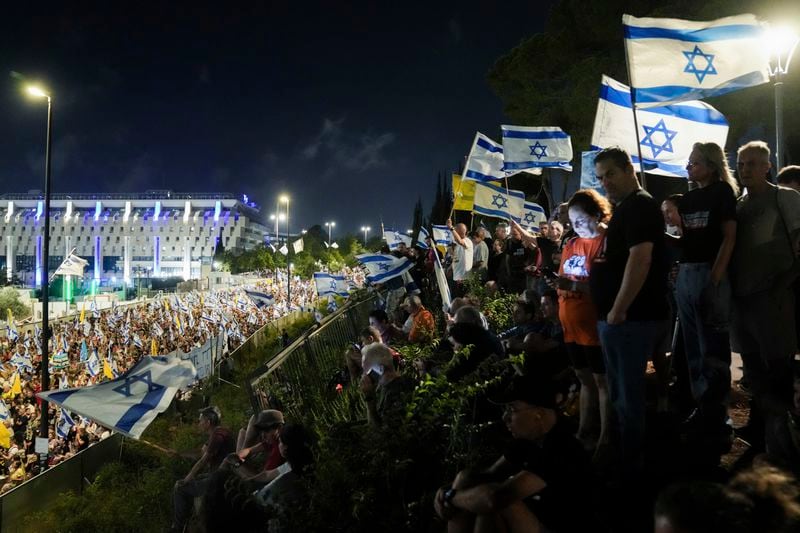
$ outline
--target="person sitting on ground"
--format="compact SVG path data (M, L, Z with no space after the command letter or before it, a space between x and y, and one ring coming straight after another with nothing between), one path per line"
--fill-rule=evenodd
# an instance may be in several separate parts
M401 420L405 412L405 407L408 396L414 385L411 379L402 375L395 370L391 350L383 344L373 343L362 350L363 358L362 363L364 371L360 384L360 388L365 400L367 408L367 420L371 425L393 427Z
M201 430L209 435L208 441L203 447L203 454L184 478L176 482L173 491L173 498L174 504L172 529L178 531L183 530L190 517L194 498L204 494L209 483L209 475L200 473L208 467L211 473L218 469L227 455L235 450L236 444L230 431L220 425L221 417L219 409L213 405L200 410L198 423Z
M278 435L281 428L284 424L283 414L277 410L268 409L250 417L246 431L240 429L236 453L228 457L227 461L233 466L241 466L236 469L236 473L245 480L259 486L269 482L277 476L279 467L284 461L280 453L278 445ZM259 470L247 465L247 460L263 452L265 458L263 467Z
M388 345L395 341L405 340L405 336L401 330L393 324L391 323L387 314L384 310L376 309L369 313L369 325L377 329L379 332L383 343Z
M412 321L411 328L408 334L408 341L413 344L423 344L428 342L432 339L436 332L434 318L431 312L424 307L418 295L409 295L406 299L403 305L408 312Z
M452 484L440 488L434 499L435 512L448 523L448 532L482 531L541 531L566 532L591 530L589 514L576 508L576 502L587 502L592 485L589 457L557 410L557 391L549 381L528 377L517 377L495 400L505 405L503 420L514 439L501 457L489 468L481 472L466 470L459 472Z
M450 342L457 352L470 345L469 355L456 353L445 369L446 377L452 382L459 381L476 370L484 361L490 358L501 359L506 355L502 345L497 337L483 327L477 320L480 316L479 310L470 306L460 308L456 315L456 321L450 328L448 332Z
M348 369L351 382L355 382L359 380L362 373L362 361L363 357L362 352L363 348L374 343L384 344L381 336L379 332L376 328L370 326L361 330L359 335L360 341L360 345L353 344L346 352L345 358ZM396 369L400 368L401 358L401 354L390 347L394 363Z

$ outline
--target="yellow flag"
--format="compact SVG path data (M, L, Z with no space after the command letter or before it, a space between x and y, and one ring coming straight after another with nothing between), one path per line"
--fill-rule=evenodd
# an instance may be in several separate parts
M81 323L85 322L85 314L86 310L85 301L84 299L79 319L80 324Z
M0 446L6 449L10 448L10 443L11 433L4 423L0 421Z
M22 393L20 377L19 372L16 372L14 376L14 380L12 384L11 391L11 397L13 398Z
M452 188L454 199L454 210L472 211L475 191L475 181L466 179L462 179L460 175L456 174L452 174Z
M12 325L14 323L13 314L11 308L7 308L7 321L9 325Z
M112 369L107 360L108 359L104 359L103 362L103 370L104 376L108 378L109 379L114 379L114 377Z
M155 339L153 339L155 338L151 339L151 355L155 356L158 355L157 345Z
M165 308L167 312L170 312L170 307L168 299L164 298L163 301Z

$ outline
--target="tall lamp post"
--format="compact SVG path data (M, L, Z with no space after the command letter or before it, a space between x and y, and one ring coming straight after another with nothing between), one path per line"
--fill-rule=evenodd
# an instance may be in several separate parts
M50 199L52 130L52 97L39 87L29 86L26 91L32 96L38 98L46 98L48 106L47 119L45 165L44 208L43 212L44 222L43 232L42 263L43 264L41 285L42 291L42 334L41 344L42 348L41 369L41 391L49 391L49 252L50 230ZM43 401L41 411L39 437L47 439L49 436L48 404Z
M287 236L286 240L287 252L287 311L290 311L291 307L291 301L290 297L291 293L291 255L293 246L290 242L289 204L290 200L287 194L279 197L279 203L286 203L286 226Z
M328 247L330 248L332 237L332 228L335 227L335 222L326 222L325 225L328 229Z
M769 72L774 82L775 118L776 146L775 156L778 172L784 166L783 107L783 78L787 73L794 52L800 40L796 32L787 27L778 26L770 29L767 37L770 56Z
M364 246L366 246L367 240L367 236L368 232L372 229L368 226L362 226L360 230L364 232Z
M277 206L278 208L275 214L270 214L270 220L275 220L275 230L274 234L275 238L275 244L272 246L276 246L275 250L277 250L277 246L279 243L279 221L283 220L283 214L279 212L280 206L278 202ZM278 280L278 270L275 266L275 282L277 286Z

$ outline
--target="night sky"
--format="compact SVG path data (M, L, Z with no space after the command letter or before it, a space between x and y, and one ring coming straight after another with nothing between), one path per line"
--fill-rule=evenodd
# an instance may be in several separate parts
M83 11L37 3L5 5L0 30L0 80L0 193L43 189L46 103L29 100L9 73L14 70L43 83L54 95L53 192L138 192L146 189L247 194L270 214L278 193L287 192L292 196L292 231L334 219L338 231L357 232L360 225L378 226L381 214L386 225L408 226L414 202L421 194L426 212L430 209L438 172L453 169L462 162L477 129L496 138L504 120L501 103L486 83L486 74L496 59L545 25L551 1L495 3L480 2L424 3L318 3L271 2L269 7L231 7L220 2L204 7L199 3L142 7L141 3Z

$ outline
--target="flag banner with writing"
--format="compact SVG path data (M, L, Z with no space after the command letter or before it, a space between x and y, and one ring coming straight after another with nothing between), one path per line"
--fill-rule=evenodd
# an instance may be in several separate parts
M764 28L753 14L744 14L705 22L660 18L638 18L627 14L622 17L625 44L634 99L637 107L658 106L673 102L702 99L769 82L769 53L764 44L766 40Z
M93 386L37 393L38 397L96 422L137 440L147 426L154 420L157 414L166 410L178 390L187 386L195 381L197 373L192 362L173 358L143 356L137 364L122 376Z
M504 155L504 171L511 172L532 168L560 168L564 170L572 170L570 163L573 157L572 145L570 136L558 127L531 127L508 125L501 125L502 131Z
M698 142L713 142L724 148L726 144L729 126L725 117L713 107L701 101L689 101L668 105L637 110L639 148L636 144L637 139L629 87L607 76L603 76L591 143L594 150L615 146L625 149L631 156L635 165L639 165L638 150L640 147L645 169L649 173L674 177L687 177L686 162L694 144Z

